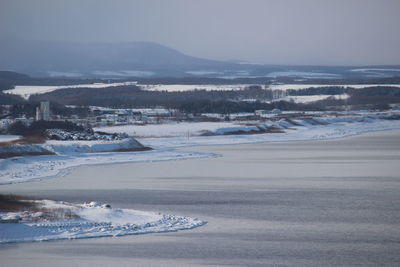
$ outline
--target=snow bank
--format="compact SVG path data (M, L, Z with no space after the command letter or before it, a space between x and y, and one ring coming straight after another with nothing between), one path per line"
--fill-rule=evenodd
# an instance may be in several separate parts
M78 153L84 153L107 152L134 149L140 150L146 148L136 140L132 138L126 138L121 140L107 141L102 140L90 141L83 141L79 140L69 141L65 141L49 140L42 144L12 144L0 147L0 156L8 154L19 155L29 155L38 154L46 155L55 154Z
M369 87L385 87L389 86L394 87L400 87L400 84L343 84L292 84L271 84L273 85L269 85L269 89L276 90L284 90L293 89L297 90L309 88L330 87L350 87L358 89Z
M41 201L37 201L41 208L45 208L47 213L52 211L57 214L62 210L71 214L76 215L68 219L45 219L40 212L16 212L0 213L0 220L12 220L19 221L19 223L0 223L0 243L23 242L42 241L64 239L71 239L97 237L116 236L165 232L169 232L194 228L205 224L206 222L193 218L142 211L127 209L115 209L110 206L95 202L80 204L75 204L46 200Z
M218 128L227 127L234 127L238 125L230 122L204 122L192 123L184 122L182 123L153 124L145 125L128 125L108 127L98 127L93 130L110 133L126 133L131 136L140 137L174 137L178 136L185 137L196 135L200 135L205 132L218 130Z
M62 141L50 140L43 144L18 144L0 147L0 163L0 184L15 183L29 181L40 178L57 175L63 170L73 167L88 164L106 164L114 162L130 162L139 161L172 159L182 157L177 153L167 154L162 152L156 156L150 156L149 153L141 155L148 149L136 140L132 138L127 138L122 140L106 141L101 140L93 141Z
M343 100L349 98L349 95L345 94L341 94L339 95L315 95L295 96L288 96L280 98L275 99L271 102L286 101L288 102L292 101L296 103L308 103L323 100L333 97L334 99Z
M263 131L258 127L254 126L244 126L240 127L236 127L220 128L213 132L210 132L209 135L212 134L219 135L223 135L237 133L246 133L255 132L259 132Z
M68 141L69 140L83 140L87 141L100 140L108 141L121 140L129 137L128 135L124 134L106 134L94 132L95 133L84 131L68 131L60 129L47 129L44 133L47 138L47 139L54 140Z
M400 72L400 69L390 68L360 68L356 69L352 69L349 71L354 72L369 72L373 71L390 72Z
M145 147L136 140L132 138L126 138L122 140L106 141L99 140L95 141L64 141L50 140L45 143L43 147L58 154L73 153L85 153L106 152L122 150L129 149L142 149Z

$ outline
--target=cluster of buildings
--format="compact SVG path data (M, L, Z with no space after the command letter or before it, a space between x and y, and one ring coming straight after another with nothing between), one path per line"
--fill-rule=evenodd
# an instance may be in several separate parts
M218 114L202 114L198 115L184 114L174 110L170 110L163 108L127 109L116 109L100 107L90 107L89 115L85 116L74 115L64 116L53 114L51 114L51 109L50 102L46 101L40 103L36 108L35 118L28 118L24 117L16 118L6 118L0 119L0 129L5 128L9 125L17 121L23 122L24 124L28 125L35 121L43 120L48 121L62 121L67 120L77 124L92 127L109 125L138 124L149 124L160 123L164 121L210 121L233 120L255 120L263 118L280 116L281 111L276 109L272 111L262 110L258 110L253 113L242 113L226 115Z
M14 117L13 114L7 114L0 117L0 128L4 128L13 123L19 121L29 126L34 120L38 121L42 120L49 121L63 121L67 120L75 123L81 125L94 127L99 126L121 124L139 124L156 123L177 116L176 112L162 108L146 109L117 109L98 107L89 107L90 111L88 115L82 116L75 114L61 116L63 115L52 114L51 111L50 101L41 102L36 108L35 117L28 117L24 115L20 117Z

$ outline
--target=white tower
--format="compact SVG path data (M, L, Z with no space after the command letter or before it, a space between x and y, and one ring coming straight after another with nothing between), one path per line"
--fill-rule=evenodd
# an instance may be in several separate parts
M40 106L36 108L36 120L43 120L47 121L50 120L50 103L47 101L43 102L40 102Z

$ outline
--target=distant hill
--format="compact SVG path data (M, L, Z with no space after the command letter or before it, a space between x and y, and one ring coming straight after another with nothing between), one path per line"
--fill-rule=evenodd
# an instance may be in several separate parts
M11 71L0 71L0 81L8 81L23 80L27 80L31 78L28 75L15 72Z
M0 69L18 71L31 74L47 73L51 75L66 76L76 77L80 74L89 74L103 76L149 76L155 73L167 76L179 76L183 74L188 70L229 68L235 65L232 63L215 61L188 56L178 51L158 44L147 42L111 43L71 43L20 41L5 41L0 43Z
M15 72L9 71L0 71L0 92L4 90L10 89L14 88L14 85L18 83L21 84L26 83L24 82L30 81L30 77L27 75Z
M186 55L174 49L159 44L148 42L100 43L78 43L18 40L3 38L0 42L0 70L8 70L25 73L32 76L49 77L61 77L69 79L82 78L94 79L98 78L159 77L208 77L229 79L251 77L263 77L276 80L286 79L293 80L303 79L311 81L324 80L335 80L343 78L363 78L374 79L396 77L400 77L400 66L308 66L258 65L235 61L228 62L204 59Z

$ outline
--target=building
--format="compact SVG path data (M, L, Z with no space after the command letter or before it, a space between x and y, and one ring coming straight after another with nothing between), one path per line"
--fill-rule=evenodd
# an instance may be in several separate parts
M46 101L44 102L40 102L40 106L36 108L36 119L37 121L41 120L45 120L46 121L50 120L50 102Z
M260 116L266 114L270 113L269 112L268 110L255 110L254 113L255 115Z

